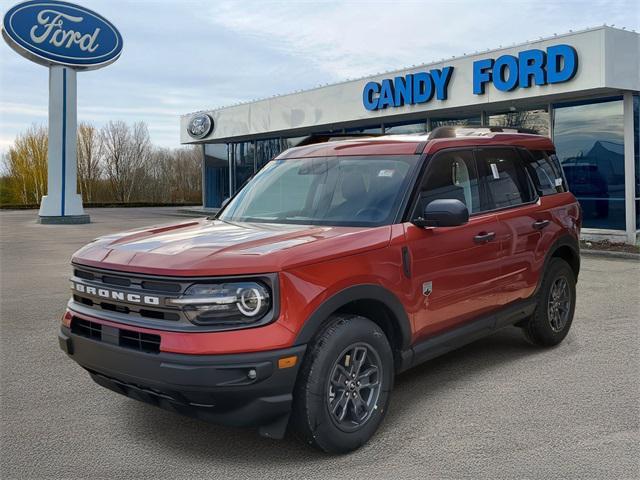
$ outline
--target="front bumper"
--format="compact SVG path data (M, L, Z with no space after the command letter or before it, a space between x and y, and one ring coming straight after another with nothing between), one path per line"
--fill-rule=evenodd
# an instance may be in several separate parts
M291 408L293 388L306 346L302 345L282 350L228 355L188 355L162 352L150 353L135 350L73 333L63 324L59 333L59 342L63 351L89 372L94 381L107 388L135 399L169 410L221 424L233 426L254 426L261 427L280 422L285 424ZM295 366L287 368L278 368L278 359L293 355L298 356ZM281 436L269 434L268 428L260 432L268 436Z

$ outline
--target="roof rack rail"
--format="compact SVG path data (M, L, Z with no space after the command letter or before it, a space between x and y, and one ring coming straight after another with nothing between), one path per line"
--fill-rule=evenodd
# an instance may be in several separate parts
M326 133L318 134L312 134L307 137L294 146L303 146L345 139L362 138L366 138L383 136L385 134L379 133L339 133L335 133L325 134Z
M538 132L530 129L514 127L486 126L479 127L459 126L440 126L431 131L428 137L429 140L441 138L450 138L472 136L485 136L491 133L511 133L538 134Z

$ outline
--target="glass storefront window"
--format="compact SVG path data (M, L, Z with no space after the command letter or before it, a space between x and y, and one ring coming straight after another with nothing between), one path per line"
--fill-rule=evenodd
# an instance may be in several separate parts
M261 140L256 141L255 147L256 155L256 171L260 170L265 164L284 150L281 139L277 138L273 139Z
M224 199L230 197L229 184L229 173L228 146L225 144L204 144L204 172L203 185L204 189L203 206L207 208L215 208L219 207Z
M232 163L234 167L233 176L233 188L234 192L240 188L255 172L255 147L254 142L241 142L239 143L232 144Z
M517 128L523 128L531 130L540 135L549 136L549 115L547 109L537 109L535 110L529 110L511 111L502 113L490 114L488 117L489 126L493 126Z
M431 128L434 129L441 126L481 126L481 115L466 117L458 118L451 118L431 119Z
M295 147L297 146L302 142L308 139L310 137L306 136L301 136L297 137L293 137L285 138L280 139L281 145L281 151L283 151L289 148Z
M345 133L349 133L352 134L356 133L369 134L383 134L381 125L376 125L374 126L365 127L351 128L345 129Z
M569 188L579 200L584 212L584 227L625 230L624 146L623 107L622 99L554 107L554 140L557 150L557 155L563 167Z
M428 132L428 125L426 121L414 123L404 123L385 125L385 134L423 134Z

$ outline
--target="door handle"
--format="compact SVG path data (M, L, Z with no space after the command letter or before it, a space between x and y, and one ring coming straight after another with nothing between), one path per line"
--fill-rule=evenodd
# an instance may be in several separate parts
M474 242L480 244L489 242L495 239L495 232L480 232L479 234L474 237Z
M537 230L541 230L548 226L550 223L550 221L548 220L540 220L533 223L533 228Z

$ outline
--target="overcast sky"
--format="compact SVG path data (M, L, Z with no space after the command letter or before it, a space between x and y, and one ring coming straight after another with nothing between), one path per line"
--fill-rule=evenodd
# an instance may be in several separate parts
M100 125L109 120L144 121L148 123L153 142L166 147L179 147L179 116L188 112L255 99L463 54L605 24L640 30L640 4L638 0L606 1L569 0L499 1L353 1L296 1L140 0L74 0L111 20L122 33L124 40L123 54L117 62L103 69L78 74L78 119ZM33 123L46 124L48 85L47 69L20 57L0 40L0 153L6 151L17 134ZM16 1L0 0L0 13L4 14Z

